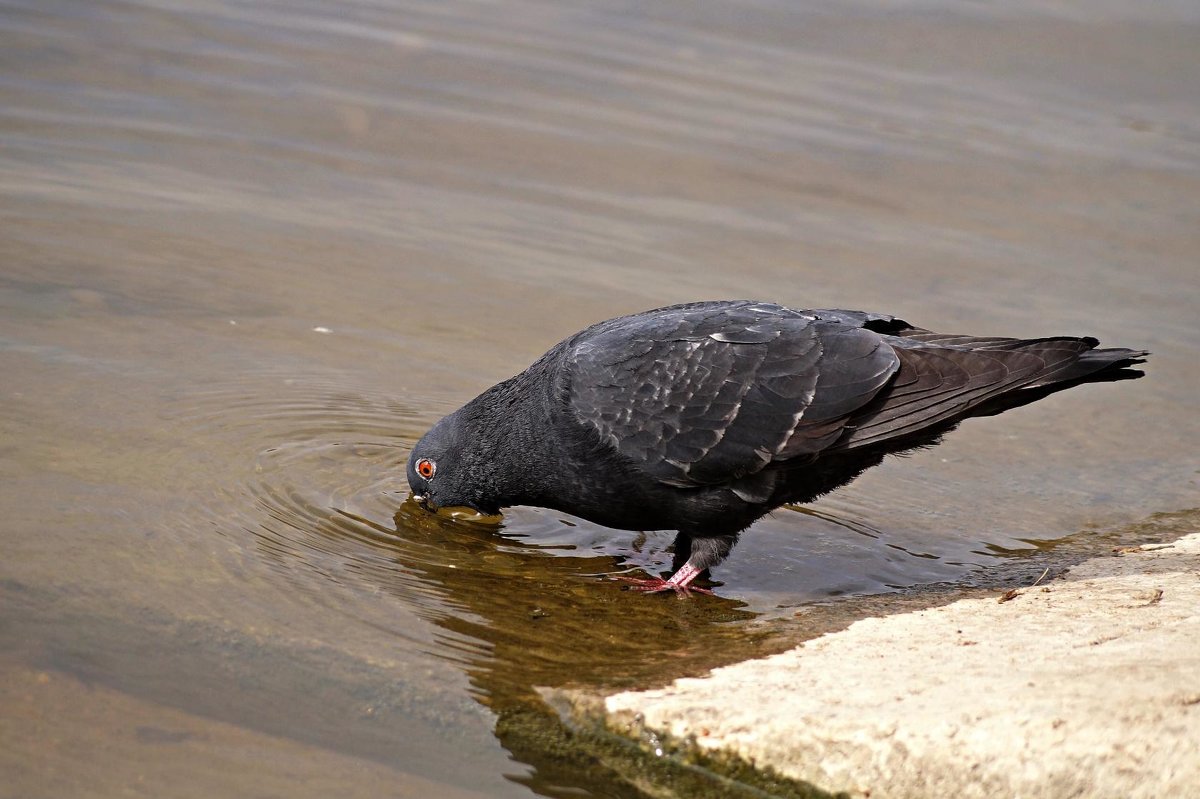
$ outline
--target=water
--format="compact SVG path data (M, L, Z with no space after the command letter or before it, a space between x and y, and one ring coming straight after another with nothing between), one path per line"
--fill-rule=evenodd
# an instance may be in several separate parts
M640 685L771 648L770 624L809 603L941 581L971 581L999 562L1070 536L1200 504L1195 311L1200 307L1200 15L1191 4L843 4L624 4L81 2L0 4L0 786L0 796L219 795L640 796L628 774L572 751L535 689ZM614 532L537 508L510 511L500 528L430 518L406 504L402 465L413 442L435 420L588 322L672 302L743 295L806 307L843 306L891 312L938 330L1020 335L1091 334L1110 344L1154 350L1145 380L1078 388L1000 417L969 422L938 448L888 463L811 508L782 509L753 527L718 572L718 599L635 596L598 575L668 566L671 534Z

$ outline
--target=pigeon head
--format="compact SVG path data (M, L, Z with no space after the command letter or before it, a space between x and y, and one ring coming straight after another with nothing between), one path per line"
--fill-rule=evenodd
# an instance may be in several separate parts
M411 452L407 465L407 479L415 500L427 509L435 511L440 508L467 508L483 514L498 514L500 505L493 487L494 481L488 471L489 461L479 447L479 437L470 417L460 410L442 419L422 437Z

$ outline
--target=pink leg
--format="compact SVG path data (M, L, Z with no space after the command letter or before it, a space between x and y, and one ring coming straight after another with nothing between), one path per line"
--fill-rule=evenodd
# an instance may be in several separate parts
M650 593L673 590L679 595L685 595L694 592L712 595L712 590L691 586L690 583L703 572L689 563L686 563L667 580L659 578L636 578L621 576L617 576L612 579L633 583L635 590Z

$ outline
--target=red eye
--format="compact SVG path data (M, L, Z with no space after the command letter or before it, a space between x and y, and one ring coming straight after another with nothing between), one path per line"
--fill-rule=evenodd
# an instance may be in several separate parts
M436 464L431 460L423 458L418 460L415 466L416 471L419 476L426 480L432 479L436 471Z

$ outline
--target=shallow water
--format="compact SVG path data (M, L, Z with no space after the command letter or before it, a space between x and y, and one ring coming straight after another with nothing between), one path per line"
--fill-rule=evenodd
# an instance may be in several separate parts
M1006 4L1001 11L956 4L623 4L76 2L0 3L0 776L0 796L117 795L642 795L629 780L572 753L537 697L536 687L638 685L771 647L770 624L803 604L941 581L969 583L1000 562L1071 535L1200 504L1195 352L1200 349L1200 15L1191 4ZM808 508L782 509L753 527L717 573L719 597L684 602L629 593L599 575L668 566L670 533L621 533L539 509L514 508L499 529L429 517L407 504L402 465L412 444L435 420L588 322L676 301L737 296L892 312L932 329L1013 335L1094 334L1106 343L1154 350L1145 380L1080 388L956 431L940 447L890 462Z

